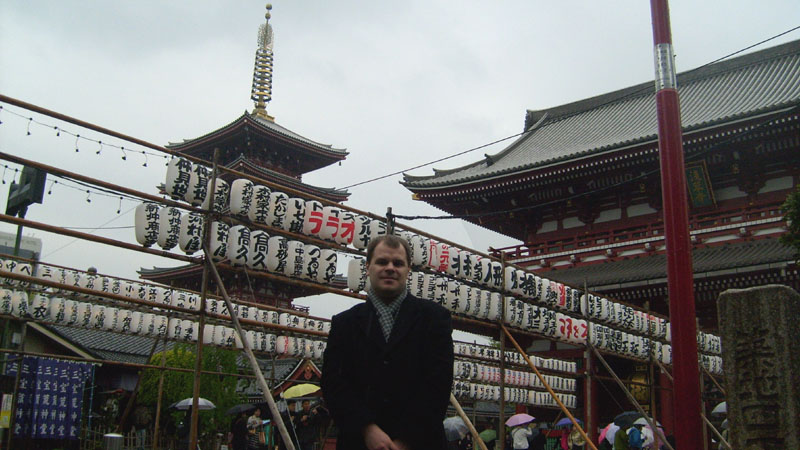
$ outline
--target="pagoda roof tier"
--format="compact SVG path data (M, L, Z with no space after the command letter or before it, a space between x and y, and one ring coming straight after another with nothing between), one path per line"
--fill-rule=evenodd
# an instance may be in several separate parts
M573 163L589 156L604 156L633 146L657 142L657 115L654 84L649 82L576 102L542 110L527 110L525 122L525 133L500 152L465 166L448 170L434 170L434 175L424 176L404 175L403 186L423 196L434 191L461 189L480 183L501 183L541 169ZM685 132L707 130L791 108L800 104L800 40L702 67L678 75L682 125Z
M296 178L270 169L244 155L239 155L237 158L225 164L225 167L253 175L267 180L277 184L289 187L293 189L336 202L342 202L347 200L350 194L347 190L314 186L303 182Z
M276 123L245 111L241 116L229 124L202 136L179 143L169 143L167 147L178 152L211 160L210 156L215 148L223 149L223 161L235 151L251 150L263 155L267 165L287 167L284 171L298 175L322 168L345 159L348 153L345 149L339 149L326 144L322 144L302 136Z
M772 268L782 268L795 263L794 251L773 238L763 238L751 241L721 244L694 249L692 253L692 265L695 283L706 278L720 275L741 274ZM559 267L549 270L545 268L537 269L538 274L570 285L579 286L588 285L590 290L600 290L651 285L655 283L666 283L667 257L663 251L652 255L640 255L626 259L595 263L573 267Z

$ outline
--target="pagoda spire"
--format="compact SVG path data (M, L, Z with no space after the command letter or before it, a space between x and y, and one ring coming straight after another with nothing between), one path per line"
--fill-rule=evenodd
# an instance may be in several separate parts
M271 17L270 11L272 8L272 4L266 4L267 11L265 15L266 20L264 24L260 25L258 35L258 44L255 59L251 97L255 104L253 114L257 116L270 121L274 121L274 117L270 116L266 110L266 104L271 100L273 59L273 31L269 21Z

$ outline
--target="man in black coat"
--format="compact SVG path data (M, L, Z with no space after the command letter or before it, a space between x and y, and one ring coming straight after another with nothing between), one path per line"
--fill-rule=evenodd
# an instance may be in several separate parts
M389 235L372 240L367 250L367 268L370 284L367 301L333 317L322 369L322 391L332 417L340 431L337 440L337 450L436 450L447 448L442 422L445 416L452 385L453 363L452 325L449 311L434 303L414 297L406 292L406 282L410 269L410 251L406 240Z

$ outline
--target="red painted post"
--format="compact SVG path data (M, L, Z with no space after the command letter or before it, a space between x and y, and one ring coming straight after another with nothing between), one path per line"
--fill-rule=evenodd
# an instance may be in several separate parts
M667 254L667 266L673 363L673 388L676 448L683 450L702 449L703 424L700 413L699 367L697 349L691 247L688 225L688 204L683 152L681 122L667 0L651 0L656 76L656 96L665 235Z

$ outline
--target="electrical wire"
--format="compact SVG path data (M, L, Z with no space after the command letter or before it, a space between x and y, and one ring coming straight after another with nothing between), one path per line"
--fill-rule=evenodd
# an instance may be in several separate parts
M466 150L432 161L401 170L343 187L342 189L347 189L387 178L453 158L459 156L517 137L533 132L536 127L532 127L531 129ZM800 26L796 26L790 29L748 46L690 70L681 73L680 76L684 77L708 66L715 64L731 57L800 29ZM638 96L643 93L648 92L653 92L653 88L651 84L645 83L645 86L620 97L593 106L594 109L598 109L608 105L620 102ZM559 121L579 114L583 112L575 112L571 114L566 114L557 118Z

